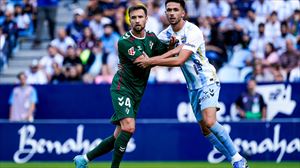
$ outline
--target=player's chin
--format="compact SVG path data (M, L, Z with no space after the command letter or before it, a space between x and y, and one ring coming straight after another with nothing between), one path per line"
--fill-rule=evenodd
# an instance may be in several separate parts
M140 26L137 26L134 28L136 32L140 32L144 29Z

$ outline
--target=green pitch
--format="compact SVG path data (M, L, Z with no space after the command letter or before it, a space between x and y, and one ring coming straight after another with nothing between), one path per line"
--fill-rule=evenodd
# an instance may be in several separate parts
M215 164L211 164L204 162L123 162L121 166L121 168L231 168L230 164L228 163ZM73 163L65 162L35 162L23 164L17 164L9 162L0 162L0 168L73 168L75 167ZM300 162L286 162L278 164L277 164L273 162L250 162L249 164L250 168L300 168ZM89 164L89 168L106 168L110 167L110 163L108 162L95 162Z

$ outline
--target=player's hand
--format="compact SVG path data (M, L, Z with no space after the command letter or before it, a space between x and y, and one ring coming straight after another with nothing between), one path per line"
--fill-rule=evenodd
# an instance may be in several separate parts
M173 49L173 50L175 54L179 54L183 46L183 44L180 45Z
M175 47L176 43L180 42L176 39L176 37L175 36L171 36L169 43L169 49L173 49Z
M139 67L144 69L150 67L149 60L150 59L146 56L142 57L140 57L134 61L134 65L135 64Z

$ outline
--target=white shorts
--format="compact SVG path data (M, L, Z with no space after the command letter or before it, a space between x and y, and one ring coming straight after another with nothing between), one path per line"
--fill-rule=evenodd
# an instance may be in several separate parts
M202 119L202 111L207 108L212 107L216 107L218 111L220 109L218 101L220 89L220 83L218 82L202 87L201 89L193 90L189 90L189 96L193 111L197 121L201 121Z

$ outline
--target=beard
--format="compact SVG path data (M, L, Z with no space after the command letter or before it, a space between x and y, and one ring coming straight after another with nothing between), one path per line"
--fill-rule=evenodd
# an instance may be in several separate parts
M134 27L133 26L133 30L138 33L143 31L145 27L146 26L139 25Z
M171 18L173 19L169 18L168 19L168 20L171 25L175 25L179 23L181 19L182 18L173 18L175 19Z

